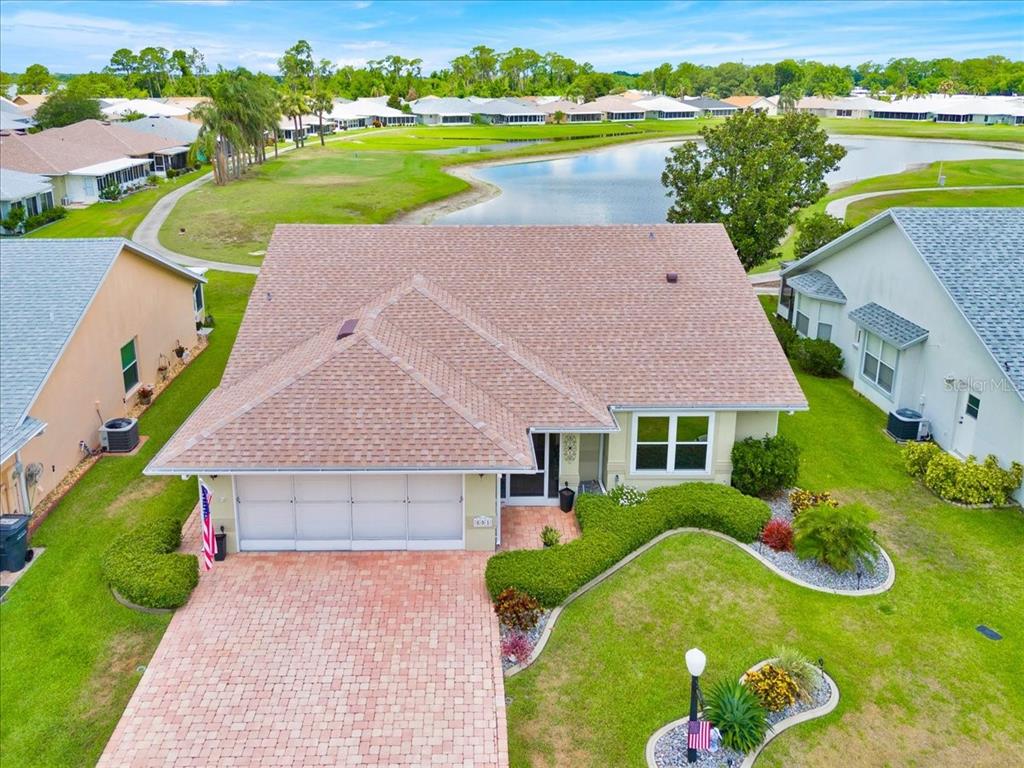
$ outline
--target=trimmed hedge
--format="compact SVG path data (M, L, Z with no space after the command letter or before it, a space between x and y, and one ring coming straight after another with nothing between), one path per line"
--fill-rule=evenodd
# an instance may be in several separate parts
M806 372L819 377L830 378L837 377L841 372L844 362L842 352L838 346L827 340L819 339L801 338L790 346L789 355L796 365Z
M774 313L769 313L768 317L771 325L782 348L787 357L791 356L792 347L799 341L799 337L794 327L785 319Z
M732 485L742 493L752 496L765 496L782 490L795 484L798 475L800 449L796 443L781 435L767 436L763 438L749 437L734 443L731 456L733 466L732 477Z
M994 455L987 456L980 464L974 456L968 456L965 462L945 452L935 442L907 443L902 451L905 467L910 475L922 480L927 488L944 500L971 505L991 504L1001 506L1009 503L1013 494L1021 485L1024 474L1024 467L1018 462L1012 462L1009 469L1002 468Z
M579 539L552 548L503 552L490 557L486 570L486 585L493 600L507 588L516 588L533 596L545 607L554 607L583 585L647 542L665 531L682 527L696 527L719 531L744 542L755 541L770 516L770 510L763 501L742 494L727 486L705 483L686 483L650 490L644 502L634 506L620 506L606 496L584 494L577 498L576 511L582 535Z
M170 609L179 607L185 603L198 582L198 564L196 556L176 552L181 543L181 521L171 518L141 525L118 537L103 557L102 570L104 577L119 594L131 602L144 607Z

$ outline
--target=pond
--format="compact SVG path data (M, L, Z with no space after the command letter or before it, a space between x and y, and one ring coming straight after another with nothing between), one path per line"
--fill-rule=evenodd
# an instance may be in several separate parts
M664 222L669 205L660 177L669 148L679 141L622 145L605 150L561 158L485 167L474 170L474 176L499 187L503 194L479 204L440 217L434 222L444 224L563 224L652 223ZM885 174L897 173L909 167L944 160L991 159L1024 159L1022 152L976 144L905 139L833 136L831 140L846 147L848 152L837 170L825 177L831 186Z
M472 154L513 149L519 146L549 143L549 140L537 139L525 139L523 140L512 140L489 144L471 145L462 145L439 149L421 150L424 154L445 155Z

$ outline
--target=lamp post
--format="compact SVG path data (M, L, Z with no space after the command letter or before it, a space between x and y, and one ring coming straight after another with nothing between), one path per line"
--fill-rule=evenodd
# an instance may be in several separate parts
M690 713L688 722L693 723L697 722L698 716L697 704L698 700L698 680L706 665L706 655L696 647L686 651L685 658L687 669L691 676ZM695 763L697 759L697 750L689 746L688 738L687 759L689 763Z

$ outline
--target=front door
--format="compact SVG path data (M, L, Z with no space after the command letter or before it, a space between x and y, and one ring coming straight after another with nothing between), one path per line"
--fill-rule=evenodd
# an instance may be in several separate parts
M955 429L953 448L955 453L964 458L972 454L977 420L980 410L980 397L965 390L960 393L958 405L958 419Z
M535 455L540 471L530 474L509 474L505 480L506 500L511 504L550 504L552 499L557 493L557 474L559 451L559 434L532 434Z

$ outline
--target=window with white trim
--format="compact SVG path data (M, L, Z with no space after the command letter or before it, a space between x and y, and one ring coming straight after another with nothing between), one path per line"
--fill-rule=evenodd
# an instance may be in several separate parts
M633 452L632 471L639 474L650 473L705 473L709 471L710 449L710 436L713 424L713 414L668 413L652 414L637 414L633 418Z
M870 332L865 331L863 336L864 342L864 351L861 372L861 376L886 393L892 394L893 390L899 353L897 349Z
M193 291L193 297L194 311L197 313L201 312L205 306L203 287L202 282L196 282Z
M139 382L139 375L135 339L133 339L120 348L120 353L122 372L124 387L126 393L130 392Z

